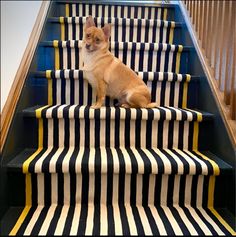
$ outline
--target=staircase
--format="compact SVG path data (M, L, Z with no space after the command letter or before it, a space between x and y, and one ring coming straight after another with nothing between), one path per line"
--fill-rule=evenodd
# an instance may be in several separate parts
M156 5L113 3L78 3L58 1L52 2L41 38L17 110L10 133L14 138L9 138L6 147L13 147L12 151L3 152L2 161L2 176L5 183L5 214L2 218L0 233L4 235L195 235L228 235L235 234L234 229L233 204L235 187L233 183L234 167L219 153L214 151L212 132L215 116L212 112L201 110L198 96L202 81L206 79L190 68L196 61L193 57L194 47L187 44L185 24L181 19L179 7L170 4ZM157 102L159 107L152 109L141 109L115 107L116 101L107 97L103 108L94 110L90 106L96 99L95 93L84 78L82 69L81 50L84 24L88 15L92 15L97 26L103 27L105 23L111 23L112 29L110 43L110 51L130 67L144 80L151 92L152 100Z

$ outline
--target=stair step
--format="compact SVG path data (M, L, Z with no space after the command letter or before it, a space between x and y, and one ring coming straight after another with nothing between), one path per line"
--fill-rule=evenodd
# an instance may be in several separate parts
M188 82L192 81L197 82L199 81L201 77L196 75L184 74L180 74L169 72L151 72L153 71L147 72L142 71L140 72L134 72L137 74L146 82L149 81L159 81L180 82ZM54 70L40 71L30 72L30 75L37 78L45 78L66 79L76 79L74 80L80 79L80 74L83 73L83 70L77 70L65 69L63 70Z
M7 170L14 172L47 173L89 173L91 174L97 172L104 174L108 173L111 174L147 174L170 175L174 174L181 175L219 175L219 170L222 175L232 172L232 167L210 152L206 151L201 152L197 151L175 149L139 148L108 148L102 147L98 148L70 147L62 147L58 148L52 147L47 148L42 148L40 152L33 149L25 149L7 164ZM32 156L36 151L37 154L27 169L23 167L24 162Z
M147 42L168 43L172 44L174 37L174 31L182 27L182 24L179 22L158 20L140 19L118 18L96 17L95 16L94 21L96 26L102 28L105 24L110 23L111 25L111 41L126 42ZM86 21L86 17L56 17L52 18L49 18L49 22L61 24L61 40L82 40L84 33L84 28Z
M82 235L166 235L170 236L175 235L230 235L234 232L229 232L215 217L210 209L199 207L200 208L173 206L158 206L150 205L146 206L136 205L92 205L94 204L84 205L78 204L74 206L64 205L53 205L47 206L36 206L25 208L24 213L26 214L25 218L21 218L22 222L19 223L19 227L15 227L11 234L24 235ZM8 235L13 226L11 217L19 216L18 212L21 208L11 208L3 220L3 228L2 233ZM17 215L15 214L17 210Z
M30 74L35 77L47 78L52 81L48 82L48 85L51 85L51 89L52 93L47 96L52 98L52 104L76 104L81 105L85 104L90 105L95 103L96 96L96 92L90 85L86 79L86 74L84 74L82 70L58 70L52 71L48 70L45 72L37 72ZM200 78L196 76L191 76L188 74L180 74L165 72L136 72L139 76L145 83L149 89L151 94L151 101L155 101L158 106L169 106L182 108L187 106L188 102L191 100L192 96L188 97L188 82L192 82L192 86L196 88L198 82ZM107 96L105 99L105 106L112 106L116 105L118 101Z
M23 111L24 116L26 117L49 118L47 119L54 118L61 119L65 118L76 119L98 119L102 120L107 118L107 114L110 113L109 119L113 120L116 119L119 114L119 119L123 120L127 118L131 120L155 120L159 121L164 120L171 121L169 120L182 121L199 121L197 122L212 120L215 115L205 112L201 112L196 110L175 108L173 107L158 107L150 109L142 108L138 109L134 108L110 107L104 107L104 106L99 109L94 109L89 106L83 105L71 105L63 104L65 105L41 106L40 105L25 109ZM43 109L39 112L36 111L41 108Z
M162 19L164 20L174 18L174 14L175 4L159 4L152 2L153 3L144 4L140 5L140 2L132 1L126 2L128 1L121 1L117 2L113 1L99 2L94 1L88 2L84 2L76 3L72 1L58 1L57 4L64 4L64 11L62 11L63 15L68 16L86 16L91 15L97 17L109 17L132 18L155 19Z
M181 59L185 61L186 59L182 58L182 51L186 53L193 49L193 47L184 46L180 45L175 45L160 43L152 43L118 42L110 42L110 50L113 55L121 60L122 62L135 71L174 72L178 73L180 69L180 65ZM52 60L51 64L55 63L55 69L78 69L82 68L82 57L81 53L82 45L82 41L78 40L74 40L62 41L55 40L53 41L44 41L40 43L40 46L47 47L53 47L55 51L56 55L56 59ZM59 49L58 51L55 49Z

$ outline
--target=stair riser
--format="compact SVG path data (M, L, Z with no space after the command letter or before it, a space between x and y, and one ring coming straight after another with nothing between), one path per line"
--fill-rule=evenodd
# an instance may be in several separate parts
M138 42L161 43L165 43L172 44L174 36L174 22L147 21L144 19L134 20L118 18L95 18L94 20L97 27L102 28L105 24L110 23L111 25L111 36L110 41L125 42ZM86 17L82 18L64 18L60 18L61 24L61 40L83 40L85 21L86 23Z
M159 45L153 46L148 45L150 44L143 45L133 43L129 44L125 44L117 42L111 42L111 47L110 49L113 55L121 60L125 64L132 69L136 71L147 71L160 72L158 71L167 72L174 72L178 73L180 69L180 63L186 60L187 55L185 51L185 57L183 57L183 53L179 52L178 46L171 46L174 51L170 50L169 45L162 45L169 48L167 50L163 50L162 47L153 49ZM49 48L49 53L48 50L44 51L45 55L51 55L53 58L45 58L45 62L50 64L42 70L55 69L78 69L82 68L82 57L81 53L82 41L62 41L64 42L68 42L69 46L63 45L59 42L59 47L55 47L54 50ZM54 41L54 46L57 46L58 42ZM138 50L137 47L142 47ZM51 68L48 66L51 65Z
M81 74L77 80L71 79L65 80L67 79L52 79L52 104L69 104L74 105L72 104L85 105L92 105L96 100L96 91L92 89L92 88L86 79ZM157 103L158 106L172 106L176 107L181 108L183 104L187 101L187 84L185 87L184 83L178 82L154 81L146 81L147 85L151 94L151 100ZM114 100L107 97L104 103L105 106L114 106L117 102L117 100Z
M167 13L171 13L172 9L162 8L157 7L131 6L119 6L114 4L110 5L90 4L65 4L64 8L65 10L63 15L70 16L86 16L91 15L95 17L109 17L130 18L155 19L163 19L161 20L167 19L169 14Z
M109 118L100 120L88 119L44 119L44 142L43 140L44 147L49 147L53 146L58 147L116 147L139 147L148 148L152 147L157 148L172 148L187 149L191 150L193 147L193 142L197 141L197 135L194 139L194 123L186 121L162 121L132 120L128 119L120 121L118 116L117 119L111 120Z
M31 174L32 180L32 201L33 205L43 205L47 206L52 204L61 205L92 204L98 204L113 205L117 204L136 205L141 205L145 206L150 205L162 206L171 205L178 205L182 206L186 205L190 205L194 207L206 207L208 198L208 186L209 178L208 176L198 175L194 176L188 175L140 175L134 174L130 175L118 174L102 174L99 172L96 173L84 174Z

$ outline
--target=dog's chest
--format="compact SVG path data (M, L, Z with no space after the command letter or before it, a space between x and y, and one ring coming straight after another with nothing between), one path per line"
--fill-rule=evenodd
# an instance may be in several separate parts
M92 71L84 71L83 76L84 74L84 79L86 79L90 85L94 88L98 87L97 86L96 78L95 77Z

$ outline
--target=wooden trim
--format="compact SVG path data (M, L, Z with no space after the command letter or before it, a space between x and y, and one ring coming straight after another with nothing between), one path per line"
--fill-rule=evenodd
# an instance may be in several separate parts
M186 22L187 27L193 39L193 43L195 47L200 60L203 66L204 72L205 72L210 86L217 103L217 105L219 109L223 119L224 123L229 135L231 141L234 146L236 146L236 120L233 120L233 115L231 118L231 114L235 113L234 108L226 105L224 99L224 92L219 91L218 83L215 79L216 73L215 75L214 70L210 65L210 61L207 59L206 54L206 50L203 49L202 45L200 46L196 33L188 15L188 11L187 8L182 1L179 1L180 8L182 12ZM233 89L231 100L232 100L232 106L235 106L236 100L236 88ZM220 36L220 45L223 44L223 36ZM235 62L235 46L234 49L234 55L233 62ZM233 76L235 73L235 66L234 64L233 71ZM220 28L225 31L225 29L223 29L223 23ZM223 11L225 10L225 6L223 4ZM220 13L222 10L222 6L220 6Z
M38 41L47 15L48 9L51 1L42 1L42 3L35 23L32 31L27 45L23 56L21 62L19 66L12 85L5 104L2 111L1 118L1 128L0 133L1 139L0 148L1 152L5 143L8 132L18 101L29 69Z

